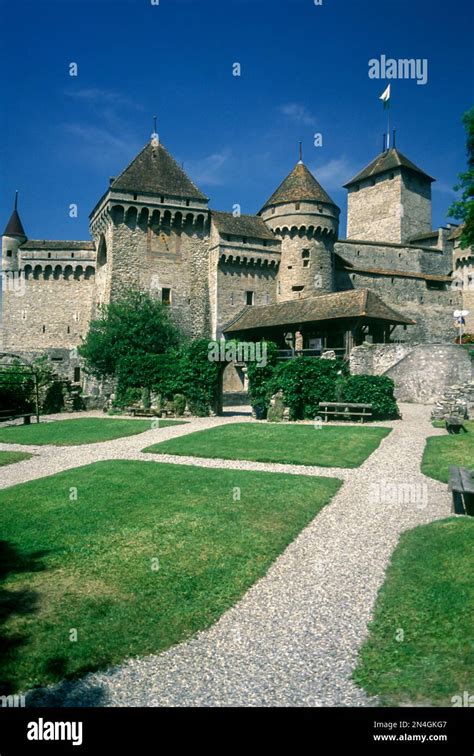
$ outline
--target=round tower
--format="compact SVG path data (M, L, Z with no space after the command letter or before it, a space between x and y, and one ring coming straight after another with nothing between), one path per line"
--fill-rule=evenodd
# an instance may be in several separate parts
M27 239L17 208L18 198L18 192L16 192L15 199L14 209L5 229L2 239L2 272L16 272L19 270L18 249Z
M277 301L284 301L330 293L335 290L334 271L334 244L338 236L340 210L300 159L296 166L265 204L259 214L274 233L281 241L281 258L277 284Z

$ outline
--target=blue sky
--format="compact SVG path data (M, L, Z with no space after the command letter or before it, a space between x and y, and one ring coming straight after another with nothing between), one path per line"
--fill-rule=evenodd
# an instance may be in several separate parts
M323 0L320 7L311 0L162 0L154 7L149 0L72 0L13 3L2 2L2 27L12 30L1 51L3 76L0 220L5 225L11 211L14 189L20 189L20 213L29 238L88 239L88 215L108 185L109 176L116 176L150 138L153 115L157 114L159 138L211 200L211 208L229 210L238 202L244 213L255 213L297 161L299 140L303 141L305 162L343 211L340 235L345 236L346 182L380 152L387 121L379 98L389 81L368 78L368 60L381 57L428 59L428 83L422 87L414 80L392 81L392 117L399 149L438 180L433 189L433 225L444 224L458 173L465 168L465 138L460 116L472 105L473 60L472 41L474 28L472 4L469 0ZM78 204L78 218L69 218L69 204ZM78 63L78 77L69 76L69 63ZM323 135L323 147L313 146L315 132ZM232 76L232 65L241 64L241 77Z

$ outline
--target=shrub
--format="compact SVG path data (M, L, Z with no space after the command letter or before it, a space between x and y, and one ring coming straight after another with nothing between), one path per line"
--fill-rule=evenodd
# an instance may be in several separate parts
M2 366L0 373L0 408L6 410L11 410L17 413L31 411L34 405L34 381L30 372L23 367L19 361L15 361L7 366Z
M285 405L289 407L290 419L313 419L319 415L319 403L323 401L336 401L340 384L340 378L347 373L346 364L339 360L328 360L301 357L279 363L269 384L269 390L272 395L279 390L283 391Z
M356 375L348 377L344 382L341 393L341 401L356 403L373 404L373 416L375 419L390 418L396 418L400 416L399 410L394 395L394 384L393 380L386 376Z

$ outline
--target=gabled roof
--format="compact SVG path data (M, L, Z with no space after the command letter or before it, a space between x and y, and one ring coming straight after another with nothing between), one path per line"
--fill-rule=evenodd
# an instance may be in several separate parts
M87 251L96 249L93 241L61 240L29 240L21 246L21 250L33 250L37 251L46 250L56 250L60 251L65 250Z
M4 235L13 236L17 236L27 238L19 215L17 210L14 209L5 229Z
M383 302L375 293L368 289L359 289L316 296L311 298L287 301L277 304L256 307L252 306L246 307L223 331L227 333L298 324L346 318L367 318L379 320L384 320L393 324L416 324L413 320L404 316Z
M299 161L295 167L279 186L263 206L262 210L269 206L277 204L309 200L322 202L334 205L335 204L303 162Z
M434 179L413 163L395 148L392 148L380 154L367 166L344 186L346 188L367 178L370 178L385 172L399 168L405 168L422 176L430 182L434 182Z
M271 239L275 242L279 241L268 228L260 216L245 215L235 216L231 213L217 211L211 210L211 216L213 221L220 234L238 235L244 237L252 237L260 239Z
M209 200L195 185L161 143L156 145L148 143L122 173L112 182L110 189L174 196L205 201Z

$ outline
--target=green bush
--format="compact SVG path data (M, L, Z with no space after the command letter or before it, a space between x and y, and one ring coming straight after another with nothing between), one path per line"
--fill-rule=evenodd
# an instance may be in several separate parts
M120 384L119 383L113 404L113 408L118 410L125 409L130 405L139 404L141 400L142 392L140 388L127 388Z
M313 419L319 415L319 403L323 401L337 401L340 385L340 380L347 372L347 366L340 360L327 360L301 357L279 363L270 381L268 389L271 396L279 390L283 391L285 405L289 408L291 420L304 419Z
M386 376L355 375L347 377L342 387L341 400L352 403L373 404L373 415L374 419L391 418L396 418L400 416L399 410L394 395L394 384L393 380Z
M23 367L19 361L15 361L0 370L0 408L3 410L10 410L16 413L31 411L34 405L34 381L30 372Z
M199 339L175 348L171 348L162 354L132 354L122 357L118 363L118 381L116 406L123 406L125 401L139 401L143 390L151 391L161 396L163 402L173 402L177 395L182 396L180 406L184 400L183 413L187 402L192 413L201 416L208 416L210 411L216 409L220 398L220 379L224 364L208 360L209 344L208 339ZM135 392L138 394L134 400Z

